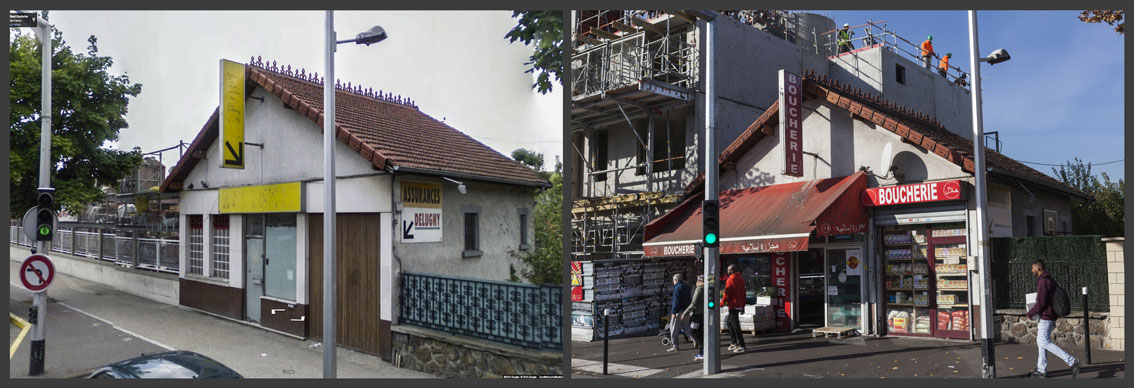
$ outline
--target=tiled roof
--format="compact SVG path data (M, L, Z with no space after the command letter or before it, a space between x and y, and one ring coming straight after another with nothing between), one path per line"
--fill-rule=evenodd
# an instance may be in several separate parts
M947 130L935 119L871 94L850 87L826 76L816 75L813 70L803 73L804 97L817 98L850 112L854 118L871 122L902 137L907 142L958 165L966 172L973 173L975 166L972 156L973 145L972 141ZM1089 195L1000 153L985 147L986 167L991 168L990 174L997 174L1021 179L1081 198L1091 198ZM718 160L722 170L733 168L736 161L763 137L774 133L774 129L778 124L778 103L774 103L745 130L734 142L721 153ZM685 188L686 197L704 188L704 176L703 172Z
M531 169L422 112L408 99L380 94L347 84L336 86L336 138L357 152L377 168L382 169L388 167L411 169L415 172L453 175L476 179L534 186L548 186L547 182ZM323 86L315 76L258 63L246 66L247 93L258 87L281 99L286 107L297 111L321 128L323 124ZM180 184L199 159L193 155L195 151L204 151L217 136L219 130L215 111L191 145L187 153L172 170L162 186L162 191L180 189ZM320 152L321 144L314 145L313 152Z

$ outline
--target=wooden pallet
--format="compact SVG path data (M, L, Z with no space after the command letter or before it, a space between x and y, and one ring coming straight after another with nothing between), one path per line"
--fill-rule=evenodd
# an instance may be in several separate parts
M858 334L856 329L852 328L842 327L824 327L817 329L812 330L812 337L814 338L822 335L827 339L830 335L834 335L838 338L849 337L854 336Z

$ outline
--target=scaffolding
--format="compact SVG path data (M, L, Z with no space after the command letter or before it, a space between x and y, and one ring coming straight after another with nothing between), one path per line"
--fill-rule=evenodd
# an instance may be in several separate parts
M697 81L698 57L695 34L691 33L695 27L694 19L690 16L682 16L654 11L579 11L574 30L571 85L573 99L580 100L614 90L637 85L643 80L651 80L680 88L693 89Z
M586 199L574 201L572 209L572 229L571 250L573 261L632 259L642 258L644 254L642 247L646 224L673 208L682 199L680 194L667 195L660 192L641 193L618 195L614 197Z

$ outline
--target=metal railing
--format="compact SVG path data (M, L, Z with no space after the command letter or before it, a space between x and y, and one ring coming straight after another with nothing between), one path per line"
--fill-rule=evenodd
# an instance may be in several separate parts
M562 286L544 286L403 272L401 276L400 289L401 312L399 323L482 339L499 343L540 350L562 350Z
M114 233L103 233L84 231L73 228L57 230L51 243L51 251L111 262L124 267L171 273L179 273L179 240L120 236ZM12 224L10 228L10 244L31 247L33 242L26 237L23 226Z
M818 34L818 43L835 56L841 55L846 51L878 46L903 55L919 65L924 66L923 60L920 55L921 49L919 44L907 40L888 28L884 21L869 21L865 24L847 27L851 35L848 49L840 50L838 36L840 29L822 32ZM967 87L969 81L965 72L957 66L949 65L944 78L963 87ZM936 73L944 52L935 52L930 59L929 68ZM962 47L960 51L968 47Z

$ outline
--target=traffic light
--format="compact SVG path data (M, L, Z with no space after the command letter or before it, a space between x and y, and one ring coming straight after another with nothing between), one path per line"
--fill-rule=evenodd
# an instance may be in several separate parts
M705 247L711 248L715 248L719 246L719 206L717 200L704 200L702 205L703 219L703 242Z
M54 188L39 188L36 202L37 206L36 217L36 241L51 241L53 237L55 223L54 198Z
M705 295L707 295L707 302L709 310L714 310L718 307L717 302L716 296L715 287L709 285L709 292Z

